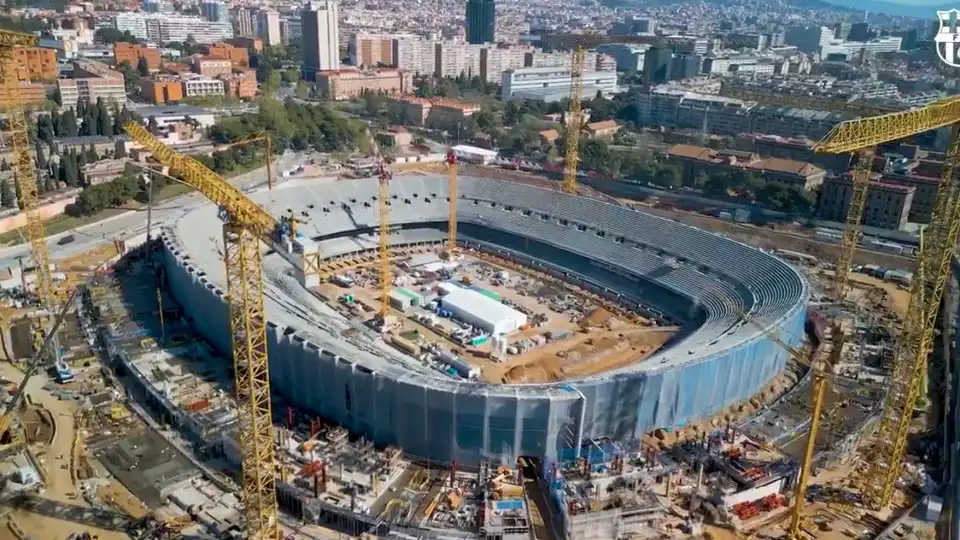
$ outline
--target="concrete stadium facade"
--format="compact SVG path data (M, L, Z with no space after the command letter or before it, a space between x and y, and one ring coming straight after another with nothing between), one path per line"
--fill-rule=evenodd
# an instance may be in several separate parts
M725 238L610 203L512 182L460 177L458 207L459 241L474 248L492 251L558 275L603 294L683 324L683 328L668 347L642 362L598 375L548 384L502 385L455 379L425 367L359 330L343 333L353 325L295 282L280 259L268 254L264 260L272 387L296 404L383 445L393 444L420 458L469 465L485 460L512 462L522 454L561 460L579 454L578 442L588 436L631 440L656 427L678 427L752 396L784 368L789 355L763 333L761 325L792 345L802 342L809 289L801 274L781 260ZM230 349L216 208L210 206L187 214L162 233L164 269L168 286L197 330L224 354ZM295 185L250 195L276 216L291 210L310 215L300 232L318 240L323 254L331 258L376 246L376 180L363 179ZM394 246L444 239L448 203L445 177L400 177L391 184L391 222L398 227L389 239ZM757 324L744 322L742 312L748 312Z

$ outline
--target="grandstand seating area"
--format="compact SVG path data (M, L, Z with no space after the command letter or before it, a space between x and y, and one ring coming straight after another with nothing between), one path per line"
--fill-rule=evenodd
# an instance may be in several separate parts
M783 369L789 355L739 315L744 310L791 345L802 341L808 286L799 273L778 258L722 237L607 202L511 182L460 177L458 209L461 240L495 247L522 236L550 248L546 262L586 276L608 288L638 295L672 318L690 323L676 343L643 362L590 377L556 383L505 386L452 378L425 369L385 345L343 337L347 323L313 307L307 291L278 291L278 275L266 273L273 387L300 404L382 444L396 444L421 457L470 463L497 455L509 460L521 455L553 456L576 435L634 437L653 427L678 426L750 396ZM322 254L331 257L375 247L377 222L376 179L332 181L277 189L252 196L277 216L291 212L305 221L297 232L319 240ZM197 235L196 230L216 231L216 211L212 207L190 213L164 235L167 271L174 293L201 332L222 351L228 347L225 305L208 301L210 292L218 295L224 284L222 264L215 254L219 234ZM448 210L447 181L441 176L396 177L391 185L392 244L405 244L443 239ZM612 279L610 269L635 280Z

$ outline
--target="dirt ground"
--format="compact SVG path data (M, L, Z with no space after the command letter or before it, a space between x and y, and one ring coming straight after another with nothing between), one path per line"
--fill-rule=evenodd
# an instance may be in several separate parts
M577 333L568 338L549 343L532 351L512 358L502 363L484 362L483 367L484 378L490 382L521 383L550 382L599 373L641 361L657 350L675 334L675 328L635 328L631 330L605 330Z
M71 506L89 507L83 499L70 497L75 491L68 464L74 433L74 422L75 404L71 401L62 401L41 389L49 380L42 374L38 374L28 383L26 391L33 399L35 404L42 406L53 413L57 429L51 445L38 448L37 453L44 463L48 478L47 485L41 497ZM87 531L103 540L124 540L130 538L126 534L61 520L19 509L11 509L11 516L32 538L67 538L73 533ZM1 363L0 368L0 377L18 382L23 376L17 369L7 363Z
M906 314L909 307L910 293L907 288L901 287L894 283L888 282L863 274L852 272L848 275L851 281L879 288L887 292L890 307L898 314L902 317Z

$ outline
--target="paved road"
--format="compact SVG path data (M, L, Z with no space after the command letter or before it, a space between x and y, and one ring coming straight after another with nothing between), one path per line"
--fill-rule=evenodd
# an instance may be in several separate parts
M146 231L147 214L146 209L119 215L63 233L48 237L48 245L53 259L57 260L90 250L98 245L118 237L129 237ZM158 204L153 209L153 219L155 225L169 222L206 203L206 198L196 193L190 193ZM266 184L266 168L261 168L229 179L230 183L243 189L252 189ZM25 243L16 246L0 249L0 268L17 267L18 257L29 257L29 248ZM308 159L305 155L287 152L274 165L277 176L280 171L289 169L303 163ZM74 242L61 246L56 243L65 234L72 234L75 238Z

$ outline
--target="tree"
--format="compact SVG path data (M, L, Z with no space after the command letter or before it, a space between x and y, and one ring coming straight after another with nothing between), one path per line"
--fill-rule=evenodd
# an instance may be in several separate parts
M41 170L46 169L48 165L46 157L44 154L43 148L39 140L35 143L36 160L37 168Z
M102 99L98 98L96 109L96 134L104 136L113 136L113 123L107 108L103 102Z
M282 77L282 81L290 85L294 85L298 83L301 77L299 69L295 67L290 67L283 71L281 77Z
M0 171L10 171L12 167L5 157L0 162Z
M5 179L0 180L0 206L7 208L13 208L16 204L16 196L9 180Z
M263 85L263 93L273 94L280 88L281 84L281 74L275 71L272 71Z
M87 149L85 153L86 161L88 163L94 163L100 159L98 154L93 144L90 144Z
M140 73L129 62L125 61L120 64L116 68L124 77L125 89L126 93L131 94L136 93L139 87Z
M155 116L150 116L148 120L148 129L151 133L151 134L155 135L159 134L159 124Z
M139 58L137 65L137 70L140 76L145 77L150 76L150 71L148 63L145 56Z
M22 195L21 187L19 182L14 181L14 191L17 208L22 209L24 208L24 203Z
M114 158L121 158L127 157L126 147L123 140L118 139L115 143Z
M140 41L128 31L121 32L114 28L108 28L107 27L97 29L94 35L95 42L111 45L117 42L124 42L136 44Z
M68 108L62 116L62 131L60 136L65 137L76 137L78 134L78 126L76 114L72 108Z
M58 106L63 107L63 101L61 92L58 86L54 88L53 93L52 99Z

